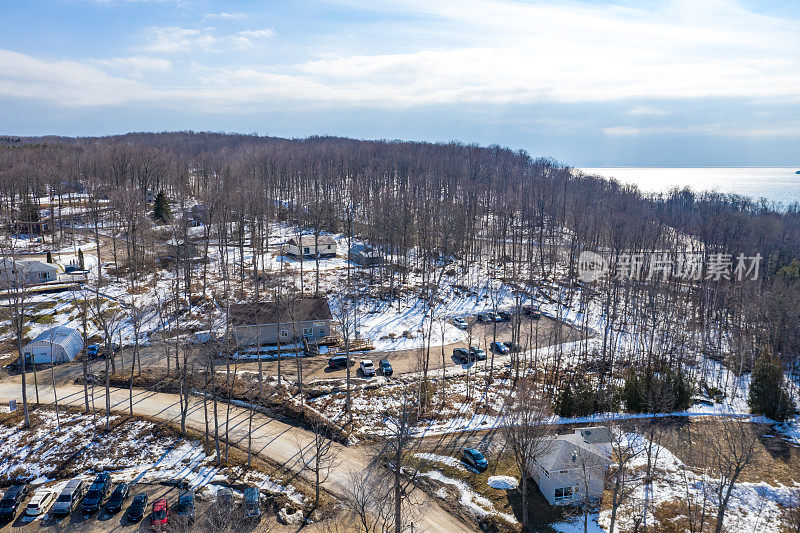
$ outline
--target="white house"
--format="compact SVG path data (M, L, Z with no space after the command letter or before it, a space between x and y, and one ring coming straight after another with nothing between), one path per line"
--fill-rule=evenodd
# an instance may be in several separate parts
M590 501L600 499L603 493L605 472L611 463L611 434L608 427L599 426L576 429L573 433L548 438L542 447L544 451L528 465L530 473L543 495L551 505L560 505L577 504L584 502L587 497Z
M0 285L5 287L25 285L29 286L53 281L57 281L59 273L63 272L60 266L56 264L33 260L16 260L9 258L0 260Z
M71 328L59 326L47 330L38 335L35 339L23 347L23 356L28 363L32 362L36 364L49 363L61 363L73 360L83 349L83 338L78 330Z
M305 257L313 257L319 254L319 257L335 257L337 249L336 241L330 235L321 235L317 238L309 233L298 238L292 238L287 241L287 254L296 257L304 256Z

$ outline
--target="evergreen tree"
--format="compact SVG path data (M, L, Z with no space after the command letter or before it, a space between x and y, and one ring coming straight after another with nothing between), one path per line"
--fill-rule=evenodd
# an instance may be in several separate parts
M81 270L85 270L85 264L84 255L81 249L78 249L78 257L79 267Z
M783 421L795 414L796 410L793 402L784 385L783 365L779 358L775 357L768 348L764 348L762 354L755 362L751 376L748 404L753 413L760 414L777 421Z
M171 221L172 215L168 200L164 192L160 191L155 198L154 207L152 216L155 221L161 223L165 223Z

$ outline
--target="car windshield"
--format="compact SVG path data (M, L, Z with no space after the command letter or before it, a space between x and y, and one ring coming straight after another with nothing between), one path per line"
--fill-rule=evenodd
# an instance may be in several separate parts
M68 494L63 494L59 496L57 501L60 502L70 502L71 500L71 496Z
M98 489L90 489L87 493L86 497L91 499L92 498L98 498L100 495L100 490Z
M164 519L166 516L166 511L164 510L161 510L154 512L154 518L160 520Z

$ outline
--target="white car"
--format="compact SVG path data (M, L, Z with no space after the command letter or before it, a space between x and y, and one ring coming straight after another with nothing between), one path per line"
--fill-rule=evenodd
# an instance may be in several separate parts
M40 488L35 493L26 507L25 514L32 516L38 516L46 513L54 501L56 493L52 489L44 488Z
M365 377L371 377L376 375L376 371L372 361L367 359L365 359L360 361L360 367L362 372Z

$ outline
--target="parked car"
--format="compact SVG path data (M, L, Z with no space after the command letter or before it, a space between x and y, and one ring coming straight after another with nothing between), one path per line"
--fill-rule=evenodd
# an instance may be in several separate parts
M462 318L454 318L452 322L455 327L462 329L468 329L468 323Z
M457 348L453 350L453 357L458 361L464 364L469 362L471 358L470 353L467 349L463 348Z
M365 377L371 377L376 375L376 371L374 366L371 360L367 359L360 360L360 367L362 372Z
M348 365L348 358L345 356L334 356L329 358L328 363L329 367L335 369L342 368L346 368Z
M0 519L5 520L12 520L16 512L18 507L24 498L26 493L26 485L22 484L16 484L8 488L0 502Z
M195 504L195 495L193 490L185 490L180 493L178 501L174 508L176 519L184 523L190 524L190 523L194 522Z
M154 528L163 528L168 522L169 512L169 508L167 500L163 498L154 501L152 508L151 527Z
M481 313L481 314L476 315L476 318L479 323L485 323L492 322L493 318L488 314Z
M76 508L83 496L85 484L82 478L77 477L70 480L59 495L53 506L52 513L56 516L67 516Z
M148 493L140 493L135 495L131 504L127 511L127 517L130 522L139 522L143 517L148 501Z
M509 351L514 352L519 352L523 350L523 347L519 344L515 342L508 341L503 343L508 349Z
M383 376L392 376L393 372L393 368L387 359L380 359L379 362L379 367Z
M492 350L496 353L503 355L508 354L509 352L508 346L507 348L504 343L497 341L491 343L490 348Z
M87 514L97 511L100 507L103 500L110 490L111 484L110 473L104 472L98 475L87 491L82 503L82 511Z
M253 486L249 486L244 489L244 499L245 517L250 518L258 518L261 516L260 493L259 489Z
M470 466L481 472L488 468L488 462L480 451L474 448L464 448L462 452L463 453L464 461Z
M86 352L87 356L90 358L97 358L99 355L101 348L102 347L98 344L92 344L87 347Z
M479 361L483 361L487 359L486 351L477 346L470 346L469 351L471 358Z
M499 311L497 314L502 320L507 321L511 320L512 316L513 316L511 312L507 311Z
M129 497L129 485L126 483L119 483L114 489L106 504L105 509L107 513L112 514L120 511L124 502Z
M493 322L502 322L505 320L499 313L493 312L488 314L491 316Z
M39 516L46 513L55 500L56 496L55 492L51 489L42 487L36 491L26 507L25 514L29 516Z

